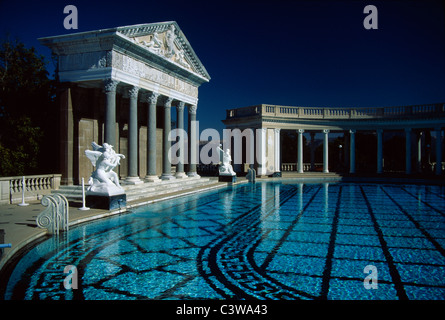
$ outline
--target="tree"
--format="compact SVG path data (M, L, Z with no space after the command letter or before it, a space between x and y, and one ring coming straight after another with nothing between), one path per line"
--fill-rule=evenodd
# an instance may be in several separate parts
M22 43L17 40L13 41L6 39L0 43L0 176L32 174L41 173L49 169L54 170L56 162L45 156L45 152L52 144L57 145L56 141L57 135L55 130L57 116L54 99L55 93L54 80L49 80L46 68L46 62L43 56L39 56L33 47L29 49Z

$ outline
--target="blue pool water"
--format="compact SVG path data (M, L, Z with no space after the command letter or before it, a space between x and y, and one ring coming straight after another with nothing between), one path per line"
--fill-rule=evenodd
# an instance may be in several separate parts
M345 183L300 184L284 180L280 182L259 182L172 200L138 208L131 213L113 217L72 228L63 241L57 243L52 239L39 243L19 261L11 275L5 294L5 299L249 299L445 299L445 188L441 186L403 185L399 184ZM78 289L65 289L63 283L67 276L63 271L66 265L76 266L78 276ZM366 289L364 283L377 285L376 289ZM363 268L372 265L374 271L365 273ZM374 275L378 277L372 281L368 278Z

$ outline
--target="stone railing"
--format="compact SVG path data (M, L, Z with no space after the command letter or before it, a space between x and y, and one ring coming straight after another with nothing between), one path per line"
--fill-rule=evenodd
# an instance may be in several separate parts
M60 186L61 174L49 174L45 175L35 175L25 176L25 200L28 201L41 200L44 195L51 194L51 190L58 190ZM0 204L11 204L18 203L22 200L23 180L23 176L15 176L11 177L0 177Z
M445 104L440 103L438 104L414 105L410 106L384 107L350 108L311 107L298 107L270 105L259 105L227 110L226 119L230 119L239 117L256 116L268 116L310 119L357 119L380 118L408 117L431 116L445 116Z
M282 163L281 167L281 171L284 172L298 171L297 170L297 164L295 163ZM314 167L315 171L322 171L323 167L323 163L314 163ZM303 170L304 172L312 170L311 169L311 164L309 163L303 163Z

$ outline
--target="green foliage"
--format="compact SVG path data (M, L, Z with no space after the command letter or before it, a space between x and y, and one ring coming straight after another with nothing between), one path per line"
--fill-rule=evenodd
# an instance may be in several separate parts
M17 119L10 119L10 122L2 124L2 132L3 130L8 133L3 136L0 143L0 172L5 176L23 175L35 171L38 166L38 159L36 155L39 153L40 145L42 143L43 131L38 127L34 127L31 122L31 119L25 116L23 116Z
M45 61L43 56L39 56L34 48L27 49L22 42L5 40L0 45L0 176L43 173L39 170L54 167L54 165L47 162L42 155L42 148L47 149L49 144L55 142L54 128L57 114L54 101L55 92L54 81L49 79Z

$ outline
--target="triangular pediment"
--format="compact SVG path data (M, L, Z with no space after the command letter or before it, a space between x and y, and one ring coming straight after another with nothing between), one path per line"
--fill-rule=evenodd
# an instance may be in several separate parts
M146 50L180 66L185 69L191 71L200 75L210 81L210 76L190 45L190 44L176 22L170 21L168 22L154 23L120 27L117 28L117 32L129 38L134 42Z

